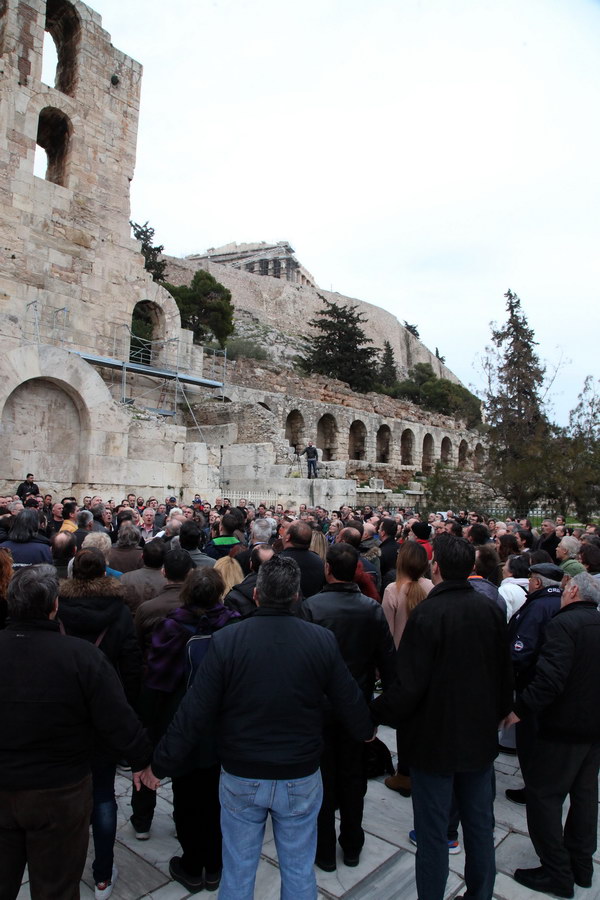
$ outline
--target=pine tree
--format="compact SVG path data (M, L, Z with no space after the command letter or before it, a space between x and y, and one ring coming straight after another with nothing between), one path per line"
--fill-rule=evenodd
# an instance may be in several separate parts
M384 388L391 388L396 384L398 377L394 354L390 341L384 341L382 356L378 374L378 383Z
M544 457L548 449L550 427L543 409L542 393L545 370L537 355L533 329L529 327L518 296L510 290L505 294L508 318L503 327L492 327L492 348L488 348L484 366L488 379L485 402L488 431L488 473L490 482L494 488L515 504L517 510L526 511L533 502L545 493Z
M307 372L321 374L347 382L352 390L362 392L370 390L374 383L372 361L373 351L367 346L372 342L361 327L367 317L352 306L341 306L319 295L324 303L324 308L317 313L317 318L308 323L319 332L310 339L303 365Z
M165 282L164 286L172 295L176 301L181 315L182 327L192 329L195 343L200 343L213 335L223 348L227 339L234 331L233 316L234 310L231 301L231 292L220 283L209 273L200 268L195 274L190 285L176 286Z
M154 282L163 281L167 264L167 262L158 258L164 249L164 245L152 245L155 231L146 221L143 225L130 221L135 239L141 242L141 251L145 259L145 268L151 275Z

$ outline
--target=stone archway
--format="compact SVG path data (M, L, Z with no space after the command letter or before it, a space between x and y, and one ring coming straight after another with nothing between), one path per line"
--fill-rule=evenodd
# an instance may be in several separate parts
M113 476L119 460L126 459L130 418L113 399L99 374L76 354L46 345L30 345L16 348L0 358L0 438L7 446L18 447L21 454L11 453L12 462L3 469L6 478L22 477L22 469L35 472L39 480L47 483L60 480L55 474L62 469L66 476L64 482L111 481L104 475L110 472ZM61 455L69 459L67 472L67 462L60 460Z
M401 439L401 464L410 466L414 464L414 453L415 439L413 431L410 429L406 429L402 432Z
M388 425L383 424L378 430L376 437L376 462L381 463L389 463L391 450L391 431Z
M316 445L322 452L322 462L337 460L338 456L338 428L336 420L331 414L327 413L320 418L317 427L317 438Z
M459 445L458 452L458 469L464 469L467 467L468 455L468 445L465 439L462 439Z
M365 424L360 420L355 420L351 425L349 430L348 453L349 460L364 460L366 456L366 448L367 430Z
M422 455L422 470L424 474L429 474L433 471L435 462L434 459L434 441L431 434L427 433L423 438Z
M477 473L481 471L484 463L485 456L485 452L482 443L477 443L474 449L473 455L473 459L474 469Z
M451 465L452 461L452 443L449 437L445 436L441 443L441 454L440 458L442 463L447 466Z
M305 439L305 422L302 414L299 410L295 409L288 414L286 419L285 430L285 436L290 446L292 446L296 453L304 449Z
M80 476L82 457L86 450L85 431L82 427L81 416L77 405L62 386L46 378L35 378L23 382L10 393L3 408L1 420L1 432L9 436L10 450L3 468L6 478L22 479L24 469L45 475L47 480L76 483L82 481Z

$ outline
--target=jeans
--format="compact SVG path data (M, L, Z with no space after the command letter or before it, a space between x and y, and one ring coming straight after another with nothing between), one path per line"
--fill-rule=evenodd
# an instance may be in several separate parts
M308 473L308 478L317 478L317 459L307 459Z
M97 884L111 879L114 847L117 824L117 807L114 788L116 769L116 764L108 761L95 758L92 763L93 807L91 821L95 855L92 867L94 882Z
M220 783L221 825L223 837L223 873L218 900L253 900L255 879L260 856L268 811L271 815L281 877L281 900L316 900L317 890L313 865L316 851L317 817L322 802L322 785L319 771L307 777L294 780L252 780L234 776L222 770Z
M495 855L493 835L494 823L493 807L494 795L493 765L480 770L443 775L427 772L414 768L410 769L415 830L417 835L416 880L419 900L443 900L448 873L448 829L452 806L453 791L456 798L463 829L465 856L465 900L491 900L495 878Z
M87 776L81 781L63 788L7 791L0 791L0 900L15 900L19 892L25 866L28 865L31 897L47 900L78 900L80 893L80 879L84 869L89 837L89 826L92 803L91 777Z

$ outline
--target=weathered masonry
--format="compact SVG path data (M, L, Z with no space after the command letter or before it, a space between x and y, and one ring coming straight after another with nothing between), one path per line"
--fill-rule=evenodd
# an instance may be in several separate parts
M283 374L268 390L240 364L225 369L223 357L206 355L182 326L178 308L170 294L150 279L130 230L130 184L134 174L142 67L114 47L99 15L78 0L6 0L0 3L0 331L5 349L0 359L0 429L5 449L0 467L0 491L11 491L29 470L41 485L58 493L97 491L117 499L127 490L187 496L199 491L210 500L229 487L297 503L308 495L330 507L354 497L356 481L373 474L391 484L412 470L427 471L439 457L456 466L477 467L478 439L449 419L421 422L415 409L357 397L338 384L328 392L317 380L303 383ZM173 261L174 274L187 281L199 266L210 268L232 290L236 314L274 320L292 333L320 301L311 275L298 264L288 243L223 247L204 258ZM393 332L403 361L431 361L431 354L387 313L364 303L375 335ZM325 479L309 486L298 467L294 449L311 434L320 448ZM133 312L140 313L153 332L148 341L132 333ZM56 63L50 83L43 82L43 62L53 44ZM453 376L436 363L438 373Z

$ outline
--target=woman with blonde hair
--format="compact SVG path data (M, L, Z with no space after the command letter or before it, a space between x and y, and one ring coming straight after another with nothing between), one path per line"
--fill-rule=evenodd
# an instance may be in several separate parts
M386 587L383 597L382 606L392 634L396 648L399 644L410 612L426 597L433 587L433 583L425 576L428 571L428 563L427 554L424 548L414 541L407 541L400 546L397 558L396 571L396 581Z
M215 561L214 569L219 572L224 584L224 590L220 599L221 600L237 585L241 583L244 579L244 573L239 563L231 556L225 556Z
M325 564L328 544L324 534L320 531L314 530L312 536L309 549L317 554Z

